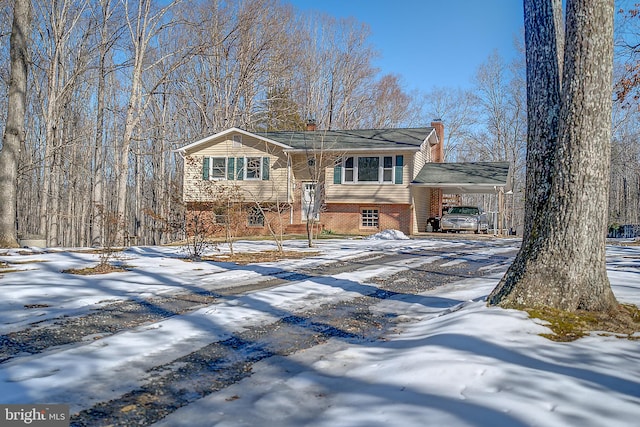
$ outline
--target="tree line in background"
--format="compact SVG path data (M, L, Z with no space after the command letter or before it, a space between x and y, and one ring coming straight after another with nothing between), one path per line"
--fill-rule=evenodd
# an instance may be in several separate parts
M426 125L436 117L445 123L446 161L508 161L513 164L514 194L507 198L507 225L515 227L523 222L526 131L525 59L508 64L495 52L477 70L473 89L435 88L428 93L408 92L397 75L381 75L373 64L378 53L369 40L369 27L353 19L338 19L316 13L302 13L278 0L160 2L148 0L31 0L32 14L29 38L25 134L18 155L17 231L23 236L43 235L49 245L82 246L129 243L159 244L183 238L184 209L181 200L182 158L171 150L234 125L250 131L303 129L307 119L314 119L319 129L373 128ZM639 19L632 9L620 12L617 100L614 113L610 223L640 223L640 151L638 105L633 76L637 75ZM10 71L9 54L13 1L0 1L0 111L7 111ZM495 194L472 201L495 211ZM6 118L0 116L0 130L4 132Z

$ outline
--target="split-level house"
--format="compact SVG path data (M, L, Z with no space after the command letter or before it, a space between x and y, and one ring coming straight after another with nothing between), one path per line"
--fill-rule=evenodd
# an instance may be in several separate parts
M455 189L457 184L461 190L466 178L458 178L456 183L442 182L442 169L428 175L423 172L425 165L443 162L444 125L437 120L428 127L393 129L321 131L309 124L306 131L251 132L236 128L231 128L200 140L179 149L185 160L183 197L187 208L187 223L192 225L194 217L214 224L220 217L220 204L214 210L212 203L220 193L215 188L232 188L242 195L243 213L233 221L244 223L239 233L245 235L268 234L268 224L280 224L286 233L304 233L308 222L328 232L352 234L371 234L386 229L395 229L411 235L426 229L428 219L442 214L442 188ZM494 172L474 173L484 166L477 163L470 181L477 181L477 176L484 176L485 183L473 183L487 189L506 180L504 164L498 166L498 182Z

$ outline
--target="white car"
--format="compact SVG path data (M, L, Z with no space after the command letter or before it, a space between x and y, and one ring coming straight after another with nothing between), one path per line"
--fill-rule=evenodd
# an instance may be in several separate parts
M451 232L468 231L488 233L489 226L487 216L478 207L470 206L457 206L449 209L449 211L441 218L440 225L441 232Z

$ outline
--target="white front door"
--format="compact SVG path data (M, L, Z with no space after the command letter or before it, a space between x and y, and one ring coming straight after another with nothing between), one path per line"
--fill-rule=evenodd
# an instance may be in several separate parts
M303 183L302 194L302 221L315 220L315 221L319 220L319 203L318 196L316 193L317 188L316 183Z

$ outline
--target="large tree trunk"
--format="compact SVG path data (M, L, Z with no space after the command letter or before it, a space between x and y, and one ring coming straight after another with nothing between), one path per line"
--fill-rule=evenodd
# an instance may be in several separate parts
M562 6L560 0L533 2L525 1L524 9L525 15L526 61L527 71L527 167L524 242L530 242L529 235L533 229L537 231L542 226L538 221L549 197L552 160L557 151L561 84L561 46L563 30L556 25L561 25Z
M549 188L528 194L527 207L537 204L528 218L522 248L516 259L488 300L489 304L511 307L533 307L548 306L570 311L581 309L599 311L611 310L617 303L612 293L606 272L605 241L606 236L611 127L612 66L613 56L613 0L568 0L564 63L562 90L557 101L552 98L559 78L559 67L541 62L544 58L554 63L555 28L552 1L525 0L525 12L529 122L528 146L544 150L528 155L528 184L539 185L548 172ZM550 163L549 171L545 170L546 161Z
M14 12L10 45L11 73L9 87L7 118L2 148L0 152L0 193L3 199L0 205L0 247L17 247L16 212L18 157L20 149L25 137L25 128L24 124L26 107L26 97L28 66L27 59L27 41L29 36L31 13L31 0L16 0L14 4Z

